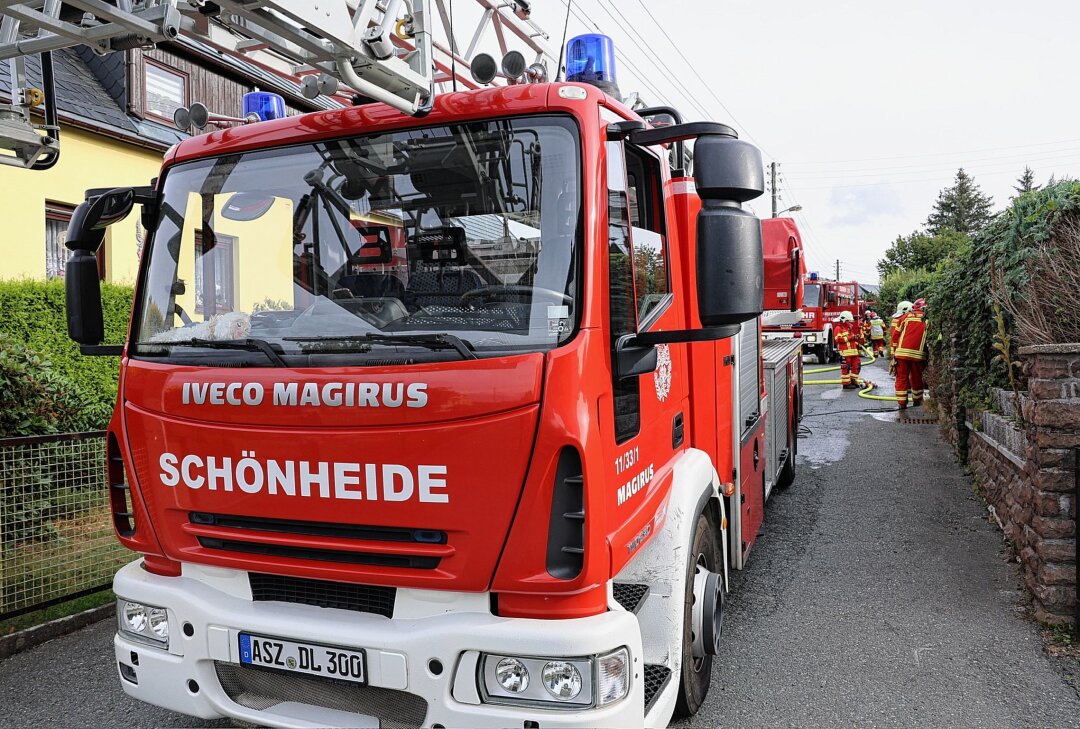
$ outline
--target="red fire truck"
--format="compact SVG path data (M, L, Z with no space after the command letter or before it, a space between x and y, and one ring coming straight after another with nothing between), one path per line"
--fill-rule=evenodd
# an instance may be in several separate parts
M767 496L793 478L801 360L796 340L761 342L763 261L760 222L740 206L764 190L760 153L724 125L704 122L651 127L648 119L672 109L631 110L591 83L521 83L439 95L415 117L376 103L228 128L184 141L167 153L160 177L148 186L90 191L70 223L66 278L70 334L88 354L120 354L120 391L107 439L111 502L118 538L141 557L117 573L118 623L114 653L123 690L136 698L186 714L276 726L661 726L702 706L718 651L730 569L743 567L763 521ZM104 345L95 256L106 229L137 206L147 233L128 339L121 349ZM680 168L688 140L695 140L693 177Z
M766 336L772 338L794 338L802 340L804 351L815 354L819 364L834 361L837 356L833 335L833 325L841 311L849 311L858 321L860 316L859 296L860 290L858 282L837 282L820 279L816 273L809 273L803 284L803 303L801 320L793 325L769 326Z

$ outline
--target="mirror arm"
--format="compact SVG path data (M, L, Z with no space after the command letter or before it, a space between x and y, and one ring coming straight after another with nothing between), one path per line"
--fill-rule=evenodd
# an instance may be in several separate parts
M91 345L79 344L80 353L85 356L121 356L123 353L124 345Z

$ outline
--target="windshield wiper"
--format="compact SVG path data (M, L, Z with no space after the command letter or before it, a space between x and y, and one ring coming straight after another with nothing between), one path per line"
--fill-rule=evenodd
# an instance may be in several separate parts
M367 334L324 337L311 336L305 337L283 337L283 341L310 342L327 342L371 344L379 343L386 344L419 345L435 351L446 349L453 349L459 353L463 359L477 359L476 355L470 348L470 343L454 335L447 333L430 334L424 333L394 333L390 334L374 333Z
M211 340L196 338L191 339L165 342L140 342L139 346L188 347L198 347L214 349L262 352L278 367L287 368L286 363L267 341L260 339L250 338L235 340Z

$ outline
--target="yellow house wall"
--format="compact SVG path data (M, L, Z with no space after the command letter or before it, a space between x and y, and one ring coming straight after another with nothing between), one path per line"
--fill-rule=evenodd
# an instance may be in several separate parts
M159 173L162 157L161 153L129 145L64 125L61 130L61 156L58 164L48 171L34 171L0 165L0 215L5 222L5 232L0 238L0 279L44 279L46 274L45 237L45 200L76 205L83 201L86 188L145 185ZM134 284L138 266L136 228L137 212L110 228L105 241L106 280L116 283Z
M261 304L267 299L284 302L291 307L293 303L293 288L292 231L293 205L291 200L279 197L264 215L252 221L237 221L228 219L218 213L230 198L231 194L215 195L213 229L217 235L233 237L233 287L236 310L251 314L256 304ZM196 322L206 318L196 314L195 299L195 260L194 237L201 215L201 197L190 193L184 215L187 222L181 234L181 252L176 275L187 283L184 294L177 297L177 301Z

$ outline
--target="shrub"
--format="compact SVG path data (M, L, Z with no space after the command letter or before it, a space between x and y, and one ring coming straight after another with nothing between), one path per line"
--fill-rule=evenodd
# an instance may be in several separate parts
M62 390L72 407L57 412L53 425L47 426L38 419L32 431L18 434L36 434L69 430L97 430L106 426L116 398L118 370L118 359L108 357L87 357L80 354L78 346L67 337L64 281L0 281L0 334L6 335L7 346L17 343L41 360L50 363L42 377ZM106 341L112 343L124 341L132 298L132 288L102 283L102 295ZM0 436L16 434L0 427Z
M7 334L0 334L0 437L46 434L59 432L78 419L78 399L69 383L53 371L51 363L38 356Z
M1028 344L1080 342L1080 307L1074 294L1080 287L1080 182L1066 181L1017 196L1011 207L995 216L971 241L942 264L929 293L929 338L939 389L956 391L961 405L978 408L987 406L990 388L1024 387L1011 371L1012 350ZM1008 344L1009 357L1001 350Z

